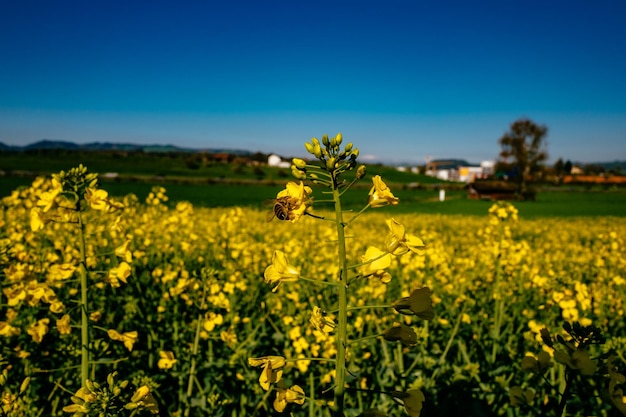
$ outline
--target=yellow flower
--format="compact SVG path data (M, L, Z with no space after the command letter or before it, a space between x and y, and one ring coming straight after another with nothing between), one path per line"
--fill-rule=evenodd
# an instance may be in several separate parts
M150 394L150 389L147 385L143 385L136 390L131 398L131 402L136 403L142 400Z
M369 193L368 202L371 207L375 208L384 206L389 204L392 205L398 205L399 199L394 196L391 191L388 187L383 181L379 175L373 176L373 185Z
M138 336L138 332L136 331L129 332L125 332L121 335L118 331L111 329L107 331L108 336L113 340L119 341L123 342L125 347L130 351L132 351L134 343L137 341Z
M0 336L7 337L9 337L20 334L20 329L12 326L10 323L4 321L0 321Z
M304 390L298 385L294 385L288 389L280 388L276 388L277 394L276 398L273 404L275 411L281 412L285 410L287 403L295 403L300 405L304 404L305 396Z
M85 200L89 203L90 207L95 210L107 210L109 204L107 199L108 195L107 191L101 189L97 189L90 187L87 188L84 196Z
M363 277L373 275L381 277L385 271L383 271L391 265L391 255L387 252L385 252L375 247L368 247L364 256L361 257L361 263L363 264L359 269L359 271Z
M255 367L262 366L263 368L259 381L261 387L267 391L269 388L270 384L280 381L286 361L285 357L279 356L264 356L266 357L252 358L248 358L249 365Z
M418 389L413 389L405 392L396 391L392 393L392 396L402 401L409 416L414 417L419 417L425 397L422 392Z
M110 284L114 288L120 287L119 281L122 281L123 283L127 283L127 279L130 275L131 271L130 265L126 262L121 262L118 266L111 269L107 275L105 281Z
M386 222L391 232L386 241L387 251L395 255L401 255L409 251L410 251L419 255L423 254L423 249L425 246L422 240L414 235L406 234L404 226L399 223L394 219L388 219Z
M61 264L55 264L49 267L48 272L48 279L52 281L59 280L64 280L72 277L76 269L74 265L70 263L65 263Z
M55 188L51 190L44 192L39 196L39 200L37 203L37 207L41 207L42 212L48 212L55 204L55 200L58 195L62 189L60 188Z
M30 226L32 231L38 231L43 229L45 225L46 220L40 208L35 207L30 210Z
M431 297L432 293L429 287L424 287L412 291L409 297L402 298L393 303L393 307L398 313L406 315L415 315L425 320L430 320L434 318L434 311Z
M299 270L293 266L289 264L285 254L281 251L277 250L274 252L271 265L267 267L264 274L265 282L269 284L277 284L272 291L276 291L282 282L292 282L297 281L300 274Z
M70 317L68 314L64 314L61 319L57 320L56 321L56 327L60 334L64 335L71 334Z
M169 351L160 351L159 354L160 358L157 365L159 369L171 369L173 365L177 362L177 359L175 359L173 352Z
M285 219L295 223L298 220L305 214L307 209L312 205L313 201L311 196L312 190L309 186L305 186L301 181L298 183L292 182L288 182L285 189L279 192L276 199L278 204L285 210Z
M27 330L27 333L32 336L33 341L38 342L36 343L41 343L44 335L48 333L48 325L50 320L48 318L44 318L39 320L35 323L31 324Z
M310 321L314 328L325 333L331 333L335 326L335 324L333 321L326 318L326 313L322 311L320 307L314 306Z
M208 312L205 316L205 318L203 324L204 329L209 332L213 331L216 326L223 324L223 317L221 314L217 314L213 312Z
M237 342L237 337L233 330L229 330L227 331L221 331L220 334L220 339L228 345L231 349L235 346Z
M130 250L129 251L129 246L131 242L131 240L126 240L123 244L116 248L114 252L116 256L122 258L124 261L129 263L132 262L132 254Z

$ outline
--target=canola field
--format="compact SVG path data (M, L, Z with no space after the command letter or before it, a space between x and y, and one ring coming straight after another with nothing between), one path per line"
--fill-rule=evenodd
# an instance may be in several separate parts
M332 222L305 215L298 222L267 220L268 212L244 208L197 208L188 203L167 204L167 190L156 187L144 202L131 195L115 199L95 190L86 192L84 211L59 210L58 196L53 181L43 178L3 199L0 215L0 364L1 416L124 415L213 416L329 415L334 400L336 334L333 330L338 288L328 283L337 275L337 232ZM388 244L392 218L424 246L374 269L370 278L353 280L349 285L344 410L345 416L458 415L475 416L578 415L608 416L626 414L623 393L626 337L626 218L518 219L514 206L498 203L483 216L391 215L370 208L346 228L346 256L352 266L360 263L370 247ZM394 300L406 300L424 287L431 291L420 320L392 309ZM267 266L278 264L276 250L296 273L268 283ZM325 218L332 208L315 202L311 213ZM88 403L109 404L105 410L86 412ZM412 407L410 394L420 392L419 411ZM81 388L81 372L88 372L88 388ZM281 362L254 362L269 355Z

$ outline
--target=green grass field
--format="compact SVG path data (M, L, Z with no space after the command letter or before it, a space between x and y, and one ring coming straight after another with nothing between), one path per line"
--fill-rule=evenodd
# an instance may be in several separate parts
M190 159L198 158L198 154L180 153L85 152L69 151L47 151L26 153L0 152L0 170L8 173L20 171L47 175L74 167L81 163L91 171L102 174L115 172L120 176L115 180L108 180L102 177L102 187L112 195L121 196L132 193L143 201L153 186L162 185L166 188L171 203L188 201L198 206L211 207L248 206L262 208L263 201L273 198L286 182L292 179L289 169L272 168L264 166L255 167L236 163L208 163L196 165L191 169ZM448 188L445 201L440 203L438 185L442 182L434 177L398 171L392 167L371 164L368 168L368 178L380 174L403 203L393 209L394 213L422 213L468 215L484 215L492 203L488 201L468 200L462 184L454 183L443 184ZM525 218L591 216L626 216L626 189L552 189L538 193L536 202L516 202L520 215ZM348 209L359 210L364 204L371 181L366 178L347 193L344 203ZM0 196L5 196L18 187L30 185L33 176L0 176ZM316 209L323 209L323 204L318 204ZM324 198L316 195L317 201Z
M138 182L125 182L103 181L101 186L113 195L121 196L131 193L137 195L140 200L144 200L153 186L162 185L166 188L171 203L179 201L188 201L198 206L213 207L244 206L262 208L264 201L273 198L284 185L268 185L264 183L239 185L219 184L161 183L156 181ZM531 202L514 202L523 218L594 216L626 216L626 190L600 191L550 191L538 192L537 201ZM439 193L438 189L408 189L399 187L392 188L395 195L400 198L401 204L396 207L378 209L395 213L475 215L483 217L493 202L468 199L464 190L447 190L445 201L439 202ZM348 209L359 210L367 199L367 186L349 191L346 195L345 205ZM18 187L30 185L32 178L16 177L2 177L0 181L0 196L5 196ZM320 202L315 208L323 210L324 205ZM324 197L317 196L318 201ZM369 184L364 179L363 184ZM289 181L287 177L283 182Z

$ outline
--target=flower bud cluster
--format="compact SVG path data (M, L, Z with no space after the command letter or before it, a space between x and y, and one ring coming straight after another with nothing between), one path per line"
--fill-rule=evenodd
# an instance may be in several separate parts
M63 407L63 411L70 413L77 417L88 415L100 415L104 412L108 415L116 415L121 414L123 409L130 410L154 410L156 406L150 395L150 388L146 385L139 387L131 396L128 388L129 382L125 380L119 382L114 379L118 372L114 372L108 375L106 385L98 383L94 381L86 380L85 385L78 390L71 399L73 404Z
M358 148L354 148L353 143L348 143L342 148L343 137L339 132L335 137L331 138L327 135L323 135L321 141L316 138L312 138L310 142L305 143L305 147L308 152L320 161L319 167L321 171L330 173L335 177L345 171L354 169L356 166L356 160L359 154ZM311 172L307 172L307 165L305 161L295 157L292 162L292 174L299 179L311 179L316 183L325 183L320 178L319 173ZM357 175L358 179L362 178L365 174L365 167L358 169Z

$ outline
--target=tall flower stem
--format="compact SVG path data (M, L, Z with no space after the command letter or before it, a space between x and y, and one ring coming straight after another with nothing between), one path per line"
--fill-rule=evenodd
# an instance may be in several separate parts
M81 385L85 388L85 382L89 377L89 334L88 309L88 277L86 265L86 254L85 231L85 226L80 211L80 207L77 207L78 226L79 234L80 265L79 270L81 293L80 309L81 313Z
M347 335L347 309L348 268L346 256L345 229L339 191L337 187L336 179L333 175L332 188L335 211L335 220L337 232L338 257L339 269L337 333L336 338L337 347L336 362L336 374L334 398L334 415L338 417L343 417L343 412L346 376L346 357Z

